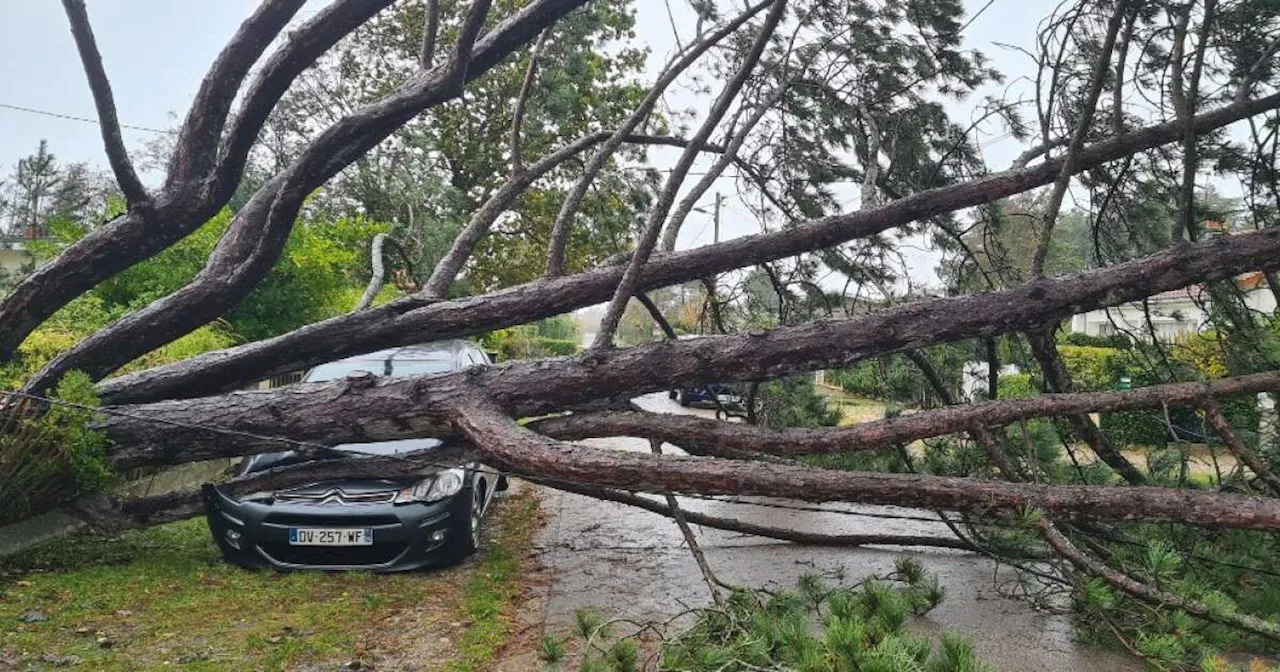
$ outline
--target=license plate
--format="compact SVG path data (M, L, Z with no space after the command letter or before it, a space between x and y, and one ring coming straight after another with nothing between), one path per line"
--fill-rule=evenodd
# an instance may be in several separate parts
M290 528L289 535L289 545L312 546L365 546L373 544L373 529L339 528L335 529L321 528Z

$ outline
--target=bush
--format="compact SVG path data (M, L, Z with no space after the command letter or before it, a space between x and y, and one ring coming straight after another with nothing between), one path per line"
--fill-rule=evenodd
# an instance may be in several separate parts
M575 354L579 349L578 343L573 340L547 337L540 335L538 325L529 324L490 332L480 339L485 350L499 353L500 360L531 359Z
M23 403L7 409L6 431L0 434L0 525L43 511L80 493L100 490L115 482L116 477L106 457L107 439L102 433L89 429L99 403L92 381L84 372L71 371L58 383L51 397L66 404L50 404L47 410L37 405Z
M1059 341L1060 345L1075 346L1081 346L1118 349L1128 349L1132 344L1126 335L1116 334L1108 336L1097 336L1086 334L1082 332L1071 332L1064 335Z
M812 428L838 425L841 418L841 411L829 407L825 399L817 394L811 375L797 375L766 383L760 387L756 398L758 422L762 425L776 428L787 427L799 427Z
M1114 348L1104 347L1063 345L1058 347L1058 351L1077 391L1097 391L1112 390L1118 387L1121 378L1129 373L1126 364L1127 357L1123 351Z
M1008 399L1032 397L1040 394L1041 387L1032 374L1010 374L999 376L997 384L1000 399Z
M577 353L579 349L579 345L576 341L564 339L544 338L538 338L538 345L545 350L551 355L556 356L562 356L571 355Z

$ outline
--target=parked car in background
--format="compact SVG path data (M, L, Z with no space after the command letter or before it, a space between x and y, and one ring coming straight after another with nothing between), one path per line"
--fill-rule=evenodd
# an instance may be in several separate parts
M481 523L495 492L506 488L505 480L495 471L474 462L420 480L336 479L236 498L214 485L205 486L206 516L214 539L227 561L250 568L398 571L457 562L474 552L479 546ZM491 362L472 342L454 340L379 351L318 366L303 376L304 383L340 379L359 371L387 377L444 373ZM350 452L352 460L371 455L388 455L432 448L441 444L437 439L404 440L334 446L338 450ZM245 475L302 461L293 451L253 455L242 462L237 474Z
M669 397L678 401L681 406L717 409L722 408L729 411L745 411L744 400L734 389L727 385L719 383L712 383L706 385L685 387L669 391Z

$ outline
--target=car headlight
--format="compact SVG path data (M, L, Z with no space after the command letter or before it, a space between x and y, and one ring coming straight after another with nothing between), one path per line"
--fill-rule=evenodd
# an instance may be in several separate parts
M458 494L462 489L464 483L465 473L463 469L455 468L440 472L398 492L394 500L395 503L425 502L436 502Z

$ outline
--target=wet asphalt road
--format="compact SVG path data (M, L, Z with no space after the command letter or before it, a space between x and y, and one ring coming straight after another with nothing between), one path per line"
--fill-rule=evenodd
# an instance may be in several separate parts
M977 555L944 549L845 549L804 547L694 526L710 566L724 582L747 586L791 586L804 573L826 576L829 582L854 582L866 576L891 572L895 557L907 552L920 559L948 590L946 600L927 616L915 619L911 628L922 635L950 631L970 637L981 660L1001 671L1142 670L1136 659L1075 643L1068 618L1036 611L1028 603L1003 597L998 589L993 563ZM548 520L535 542L548 579L541 591L542 618L548 631L566 632L576 610L592 606L607 616L659 621L710 601L709 594L675 524L664 517L614 503L548 490L542 501ZM682 507L721 516L734 517L766 525L832 533L948 534L942 523L770 508L755 505L681 498ZM647 409L659 412L713 414L683 409L661 393L638 400ZM931 517L931 512L893 507L833 505L823 508ZM611 439L586 442L615 449L648 451L646 440Z

